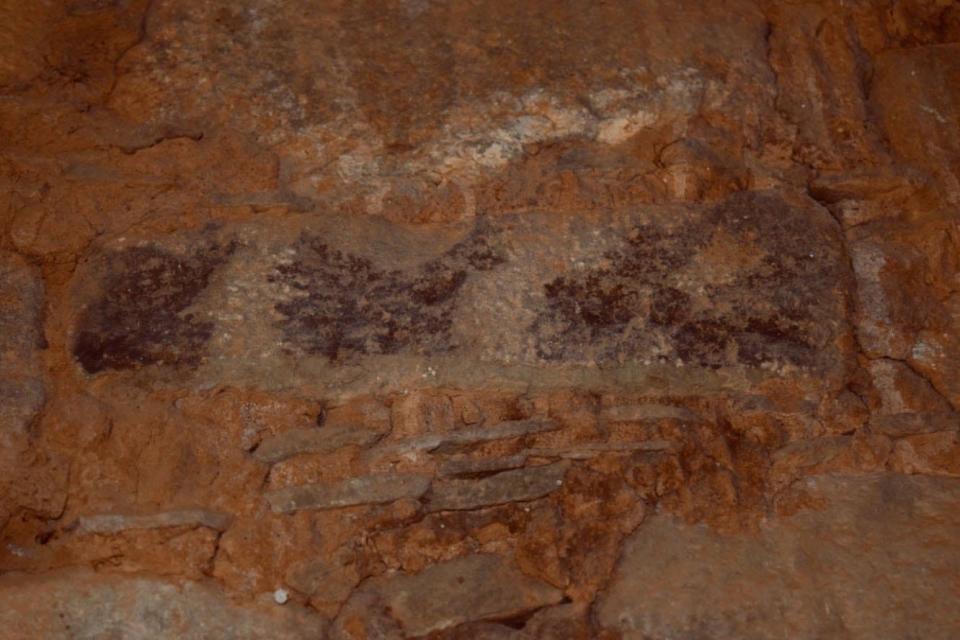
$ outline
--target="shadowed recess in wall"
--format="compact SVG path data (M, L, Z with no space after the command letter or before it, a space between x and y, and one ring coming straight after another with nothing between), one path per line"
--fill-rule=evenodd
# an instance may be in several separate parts
M96 373L106 369L130 369L153 364L183 365L192 366L200 363L204 346L212 335L213 323L197 317L188 310L207 286L213 273L234 252L236 245L211 244L189 255L181 256L153 246L133 247L111 253L106 257L107 273L101 297L88 307L81 317L73 349L74 355L88 373Z
M599 363L622 363L628 358L716 367L737 364L756 366L766 362L811 366L832 335L818 320L834 296L830 290L842 280L837 242L830 227L815 224L809 213L769 194L741 193L712 208L704 217L687 221L671 229L647 223L633 227L622 247L605 253L597 265L553 279L544 286L546 304L531 327L540 358L550 361L591 359Z
M426 354L442 352L453 348L450 333L456 298L471 272L488 271L503 262L503 257L488 243L489 229L479 228L441 255L409 271L380 269L366 258L329 247L321 238L307 233L302 235L295 246L296 256L290 264L279 265L269 280L289 287L295 292L291 299L278 303L275 308L284 316L282 331L284 342L307 353L324 355L332 361L342 360L352 354L394 354L407 349Z

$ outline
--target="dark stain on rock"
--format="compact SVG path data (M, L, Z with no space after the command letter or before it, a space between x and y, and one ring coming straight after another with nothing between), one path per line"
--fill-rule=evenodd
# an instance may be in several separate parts
M155 246L135 247L115 252L107 257L108 274L103 285L103 295L85 310L80 319L72 352L87 373L95 373L108 369L131 369L153 364L196 366L200 362L205 344L211 336L214 325L186 311L207 286L213 273L235 251L235 244L219 245L214 244L187 256L180 256Z
M650 224L640 224L629 233L622 248L604 253L604 265L557 278L543 286L547 303L531 327L540 358L550 361L592 359L599 363L619 363L639 358L672 363L676 360L714 368L736 364L756 366L766 362L811 366L831 335L817 319L831 315L823 306L835 298L831 289L842 281L836 240L825 227L813 224L808 214L769 194L739 193L718 205L701 219L686 222L669 233ZM719 231L764 253L754 264L737 272L732 282L702 284L701 304L694 303L689 282L684 292L673 278L710 245Z
M394 354L409 348L424 353L442 352L452 348L450 332L457 295L472 271L489 271L504 260L488 242L488 233L477 229L442 255L423 264L417 269L408 271L379 269L368 259L329 247L321 238L307 234L301 236L296 247L296 258L291 264L279 265L269 279L290 287L297 294L291 299L277 304L276 309L284 316L283 335L286 343L308 353L324 355L334 362L355 354Z

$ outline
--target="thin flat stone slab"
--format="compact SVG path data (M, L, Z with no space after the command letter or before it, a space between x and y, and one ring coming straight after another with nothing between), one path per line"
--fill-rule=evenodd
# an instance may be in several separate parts
M673 445L665 440L651 440L640 442L614 443L587 443L561 448L531 448L525 452L531 456L538 457L558 457L566 459L589 459L603 454L620 453L629 453L639 451L667 451L672 449Z
M277 490L266 493L267 501L275 513L288 513L306 509L331 509L368 504L381 504L405 498L418 499L426 493L430 486L430 476L418 474L378 474L353 478L334 484L317 484L292 487Z
M381 600L389 609L390 615L399 621L408 637L419 637L467 622L497 619L508 619L559 602L563 596L561 591L541 581L526 576L502 558L492 554L477 554L430 566L416 575L398 575L385 580L374 587Z
M500 440L554 431L559 429L559 425L550 420L538 419L528 419L502 422L487 428L473 428L445 433L431 434L409 438L382 447L375 453L376 457L401 456L418 452L467 446Z
M523 467L529 455L525 453L497 458L479 458L453 459L444 461L439 468L440 475L449 476L460 476L493 472Z
M868 640L879 638L935 638L945 640L960 637L960 610L957 605L957 577L960 573L960 481L955 479L885 474L865 476L822 476L806 480L802 489L809 507L767 523L757 534L722 535L703 525L692 526L661 515L646 521L627 542L615 577L595 608L596 620L605 629L626 640L653 638L737 638L745 640L838 638Z
M230 524L232 517L228 514L202 509L183 510L162 512L150 514L131 515L123 514L98 514L79 518L77 532L83 534L103 534L116 533L127 530L144 529L151 529L186 526L205 527L218 531L224 531Z
M427 504L431 511L456 510L467 510L501 504L534 500L548 495L562 486L563 478L570 464L564 461L551 464L507 471L491 476L474 480L456 479L435 482Z
M365 446L373 443L382 436L382 432L350 425L332 427L292 429L266 439L260 445L253 453L254 458L267 464L273 464L303 453L326 453L348 446Z
M292 603L282 607L260 604L235 605L217 586L188 581L171 582L153 578L94 573L88 570L71 570L42 575L6 574L0 578L0 636L6 640L87 640L102 639L143 640L206 640L228 638L235 640L315 640L325 637L325 622L321 617Z
M656 421L670 419L685 422L700 422L702 418L687 408L668 405L649 403L642 404L622 405L608 407L602 410L602 416L610 422L639 422Z

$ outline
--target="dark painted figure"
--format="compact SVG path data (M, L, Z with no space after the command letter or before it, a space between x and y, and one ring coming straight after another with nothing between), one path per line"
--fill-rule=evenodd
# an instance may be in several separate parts
M101 297L84 311L80 319L74 346L74 355L88 373L96 373L106 369L130 369L152 364L162 364L194 366L200 362L206 343L212 335L213 323L202 319L187 311L208 284L213 273L236 248L232 245L211 245L188 256L180 256L153 246L135 247L112 253L107 259L108 270Z
M767 362L785 362L801 366L811 365L829 333L818 327L814 315L828 291L841 277L830 249L832 243L811 225L807 213L767 194L740 193L717 205L704 218L682 224L670 234L652 225L639 225L631 231L623 247L604 254L605 265L555 279L545 285L547 303L532 326L540 358L552 361L579 360L588 355L600 363L621 363L659 353L655 359L672 363L676 360L716 368L739 363L754 366ZM668 284L670 275L684 268L721 230L732 237L749 237L766 252L759 265L741 274L730 284L704 286L710 306L696 311L688 294Z
M308 353L321 354L333 361L341 360L352 354L392 354L408 348L423 353L439 353L453 348L450 335L452 315L458 294L470 273L488 271L504 260L490 245L487 233L478 229L440 256L411 271L378 269L369 259L331 248L319 237L303 234L296 245L297 256L293 263L279 266L270 279L288 286L297 292L296 298L276 304L276 309L284 316L283 333L285 342Z

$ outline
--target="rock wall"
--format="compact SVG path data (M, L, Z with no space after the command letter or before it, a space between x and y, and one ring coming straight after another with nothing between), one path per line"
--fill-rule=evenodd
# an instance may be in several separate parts
M500 1L76 0L0 2L0 638L581 639L957 638L960 634L960 27L960 4L947 0Z

